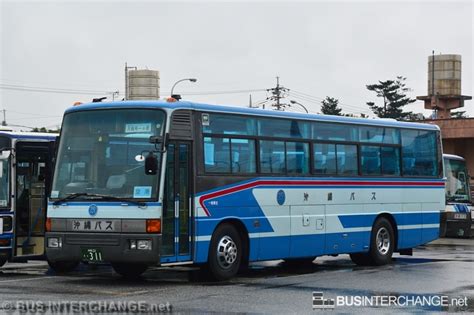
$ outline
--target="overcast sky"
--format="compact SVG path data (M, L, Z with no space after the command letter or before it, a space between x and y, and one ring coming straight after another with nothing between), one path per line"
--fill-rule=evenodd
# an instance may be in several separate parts
M197 1L182 3L143 1L20 2L0 0L1 51L0 62L0 109L6 109L8 123L29 126L54 126L60 124L63 111L77 101L90 101L95 95L26 91L17 86L35 89L41 86L58 90L95 90L98 98L108 91L124 91L124 64L161 71L161 96L167 96L174 82L184 77L197 77L197 83L183 82L178 85L175 92L185 94L186 99L200 102L248 106L250 90L259 90L274 87L277 74L281 84L290 89L289 98L300 102L313 112L319 112L319 99L330 96L340 99L344 113L368 113L367 101L381 102L364 86L382 80L393 79L398 75L406 76L411 97L427 94L427 59L431 52L462 54L462 90L465 95L473 95L473 5L471 1L457 2L320 2L209 2ZM427 114L420 100L406 109ZM266 91L251 92L254 103L267 97ZM474 117L474 102L466 101L466 111ZM214 94L208 92L230 92L243 89L242 93Z

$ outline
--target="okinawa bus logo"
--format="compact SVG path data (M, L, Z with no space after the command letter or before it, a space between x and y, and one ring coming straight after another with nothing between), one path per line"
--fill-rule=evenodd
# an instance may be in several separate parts
M283 190L279 190L277 193L277 201L279 205L283 205L285 201L286 198L285 193Z
M91 216L95 216L96 215L98 210L97 206L93 204L94 205L90 205L88 211Z

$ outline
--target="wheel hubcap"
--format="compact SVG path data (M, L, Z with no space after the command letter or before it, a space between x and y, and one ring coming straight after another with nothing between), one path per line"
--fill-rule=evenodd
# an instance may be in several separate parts
M378 230L376 237L376 240L377 248L380 254L385 255L389 252L390 246L390 235L388 231L385 227L383 227Z
M225 269L229 269L234 264L237 259L238 252L237 247L235 243L230 236L223 236L220 240L217 247L217 259L219 266Z

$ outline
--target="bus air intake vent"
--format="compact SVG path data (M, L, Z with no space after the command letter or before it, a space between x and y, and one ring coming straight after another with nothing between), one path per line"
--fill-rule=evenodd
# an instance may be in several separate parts
M170 139L192 139L192 118L191 111L184 110L175 111L172 115L170 130Z

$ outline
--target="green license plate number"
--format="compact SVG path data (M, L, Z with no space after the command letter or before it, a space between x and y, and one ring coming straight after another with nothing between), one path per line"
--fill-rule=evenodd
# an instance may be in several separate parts
M82 249L82 259L91 262L99 262L103 261L103 259L101 251L97 249Z

